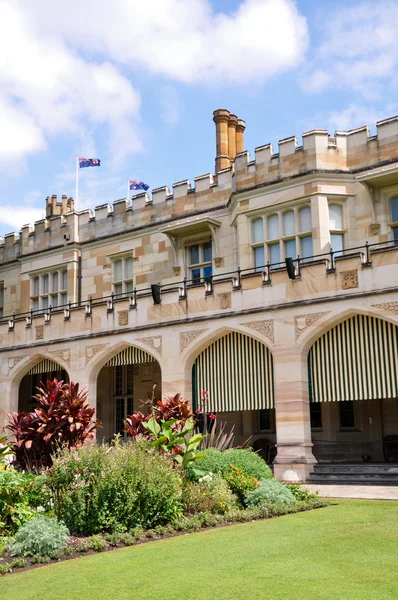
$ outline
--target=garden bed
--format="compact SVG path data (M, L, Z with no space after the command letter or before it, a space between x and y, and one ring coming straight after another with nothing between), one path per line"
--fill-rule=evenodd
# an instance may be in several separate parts
M190 516L181 517L174 523L143 531L138 529L126 533L102 534L87 537L79 536L69 536L67 548L63 552L57 553L52 556L12 557L5 549L0 556L0 575L7 575L33 569L44 565L73 559L102 552L106 552L125 547L139 545L150 542L211 529L229 526L247 522L270 519L284 515L308 511L329 506L330 502L320 498L313 498L288 507L273 506L234 510L230 514L222 515L200 513Z

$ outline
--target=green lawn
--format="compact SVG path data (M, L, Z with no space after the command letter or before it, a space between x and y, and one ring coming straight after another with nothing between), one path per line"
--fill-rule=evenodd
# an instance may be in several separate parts
M1 578L0 583L0 598L6 600L103 600L134 599L195 600L210 599L247 600L262 599L273 600L286 599L381 600L398 598L398 502L390 501L338 500L336 505L323 509L181 536L138 546L80 558Z

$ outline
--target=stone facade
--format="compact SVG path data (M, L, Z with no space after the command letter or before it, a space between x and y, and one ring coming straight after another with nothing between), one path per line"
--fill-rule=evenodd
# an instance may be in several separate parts
M278 446L274 469L278 476L291 467L305 479L314 463L309 405L307 355L313 341L335 324L357 313L372 315L398 324L397 300L398 280L398 248L389 242L395 238L390 199L398 195L398 117L379 122L376 136L370 136L367 126L331 137L325 129L304 132L301 147L294 136L280 141L276 155L269 144L256 148L254 161L243 148L244 123L226 111L217 111L215 118L217 129L217 172L196 177L194 185L185 181L135 196L132 201L123 199L88 210L74 211L73 200L63 197L61 206L55 196L47 200L47 218L5 236L0 245L0 284L4 289L3 318L0 322L0 419L18 407L18 387L31 366L44 358L56 360L72 379L89 388L92 405L100 398L98 377L107 360L131 344L153 356L157 360L162 395L179 391L189 398L192 392L192 366L199 353L218 337L234 330L262 341L272 352L274 369L275 413L268 438ZM312 253L320 258L302 263L299 277L290 280L283 264L289 241L295 240L296 254L302 254L303 238L300 210L309 207L311 218ZM189 247L211 243L212 286L183 284L184 276L190 280ZM271 255L267 217L278 215L281 265L272 269L269 278L255 268L255 249L263 245L265 259ZM228 422L235 423L238 437L262 437L256 414L224 415ZM348 256L329 258L331 234L338 232L346 249L362 247ZM70 311L46 309L62 291L71 304ZM329 225L330 204L341 206L342 222L338 227ZM253 235L253 219L263 219L264 239L259 241ZM143 395L149 396L148 369L138 375ZM154 304L149 286L161 283L161 304ZM284 214L293 210L294 232L286 235ZM116 278L116 262L121 266L122 279ZM124 297L110 299L112 293L126 292ZM34 301L41 310L28 314ZM132 297L132 285L137 291L136 303ZM66 271L65 289L59 284ZM36 277L40 280L38 291L34 289ZM380 246L364 247L366 241Z

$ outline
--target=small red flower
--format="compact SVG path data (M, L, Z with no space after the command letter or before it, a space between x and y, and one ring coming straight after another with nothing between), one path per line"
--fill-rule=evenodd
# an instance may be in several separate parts
M204 390L203 390L201 394L202 396L202 398L206 398L208 392Z
M213 420L217 419L216 418L216 415L214 413L210 413L209 418Z
M195 411L197 415L198 414L200 413L200 409L198 409Z

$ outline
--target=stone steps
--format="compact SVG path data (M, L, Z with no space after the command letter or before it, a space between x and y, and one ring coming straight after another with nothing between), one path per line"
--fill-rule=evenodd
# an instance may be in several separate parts
M314 468L314 472L310 474L307 482L311 484L335 484L364 485L375 485L398 486L398 464L384 464L317 464Z

